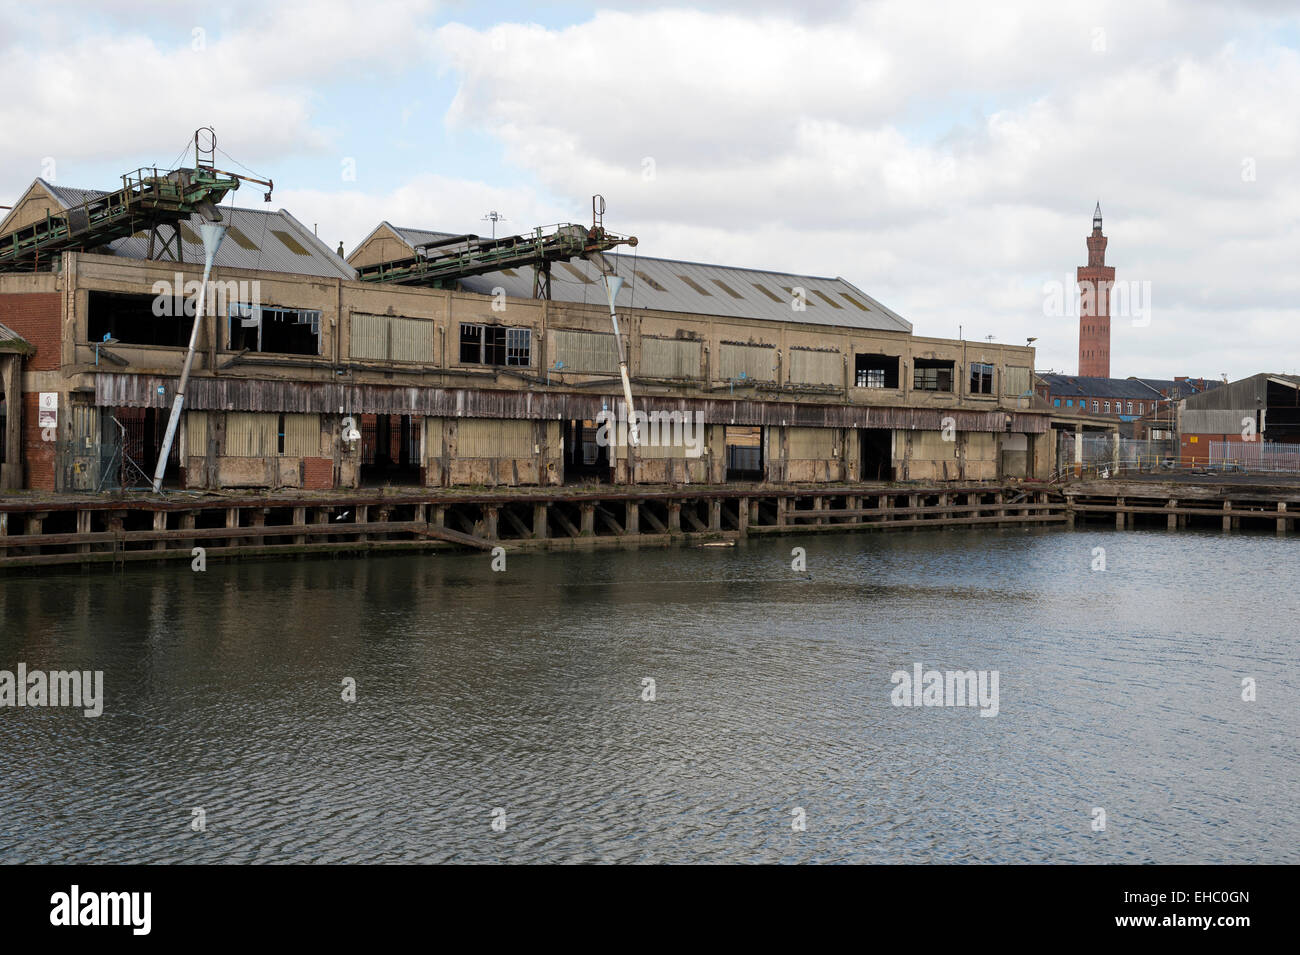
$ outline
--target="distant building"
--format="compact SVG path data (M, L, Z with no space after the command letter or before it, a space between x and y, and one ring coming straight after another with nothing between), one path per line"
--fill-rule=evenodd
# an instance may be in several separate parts
M1180 439L1180 456L1183 463L1190 465L1209 464L1212 442L1255 444L1261 442L1300 444L1300 376L1260 373L1183 399L1179 403Z
M1077 279L1080 291L1080 313L1078 373L1080 377L1108 379L1110 374L1110 320L1109 309L1110 291L1114 283L1115 269L1105 265L1105 253L1108 240L1102 233L1102 219L1099 202L1094 213L1092 232L1086 240L1088 251L1088 265L1077 268Z
M1122 422L1120 432L1125 437L1160 439L1173 439L1176 431L1175 407L1180 399L1212 389L1220 382L1181 376L1171 379L1084 377L1047 372L1035 374L1035 393L1058 415L1102 416Z

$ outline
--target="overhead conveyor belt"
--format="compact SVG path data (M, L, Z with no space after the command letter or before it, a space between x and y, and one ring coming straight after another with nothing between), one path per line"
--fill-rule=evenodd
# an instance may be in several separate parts
M169 171L143 168L123 176L121 189L103 194L29 224L0 237L0 272L34 271L46 268L63 251L99 248L113 241L162 224L175 225L197 212L210 221L221 220L217 205L226 194L239 187L241 177L206 168L185 168Z
M535 275L534 297L549 298L549 268L551 263L587 257L601 263L602 253L622 245L636 246L638 239L609 233L598 224L589 229L580 224L562 224L546 228L539 227L529 234L494 238L465 235L444 239L417 247L413 256L357 268L361 281L389 284L450 287L459 279L508 269L533 267Z

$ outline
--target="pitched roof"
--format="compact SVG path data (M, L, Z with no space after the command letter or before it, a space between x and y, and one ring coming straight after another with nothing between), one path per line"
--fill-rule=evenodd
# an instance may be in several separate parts
M683 313L738 317L911 333L912 324L843 278L820 277L650 257L623 252L606 256L626 279L623 295L629 306ZM605 301L598 268L585 259L554 264L551 271L551 299L566 302L599 303ZM461 280L462 289L490 295L495 288L503 288L508 296L526 298L532 297L533 271L526 269L490 273ZM383 224L414 250L418 246L454 236L450 233ZM794 287L805 290L806 309L794 312L791 304Z
M220 210L228 229L214 261L215 267L260 270L348 279L355 279L356 271L285 209L273 210L220 206ZM203 263L204 253L198 228L203 219L197 213L180 224L185 261ZM108 247L112 254L139 259L148 258L148 232L142 231L111 243Z
M17 351L27 353L34 351L34 347L16 332L0 323L0 351Z
M218 207L229 229L213 263L218 267L271 271L355 280L356 271L285 209L272 210L224 205ZM103 191L56 185L38 177L32 186L39 185L65 209L105 195ZM196 213L180 223L181 241L185 262L203 263L204 253L198 227L204 219ZM97 251L134 259L148 259L149 237L145 229L133 235L113 241ZM164 227L161 234L171 238L170 228Z
M1137 378L1142 382L1165 396L1180 398L1207 391L1219 386L1222 382L1216 379L1198 379L1194 380L1186 378L1177 380Z
M1138 379L1125 379L1079 376L1051 373L1041 373L1036 376L1048 387L1051 395L1066 397L1076 396L1085 397L1136 399L1151 399L1161 397L1158 390Z

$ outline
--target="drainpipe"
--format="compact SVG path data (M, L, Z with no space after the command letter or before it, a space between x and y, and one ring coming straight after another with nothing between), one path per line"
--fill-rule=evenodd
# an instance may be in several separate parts
M224 223L204 222L199 226L205 251L205 266L185 361L153 479L153 492L160 492L168 458L183 408L185 392L194 358L199 325L204 315L206 306L206 291L215 255L225 235L226 227Z

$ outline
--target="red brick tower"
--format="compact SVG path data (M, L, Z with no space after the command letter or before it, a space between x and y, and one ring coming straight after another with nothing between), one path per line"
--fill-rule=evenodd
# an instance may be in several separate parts
M1110 290L1114 282L1115 269L1105 265L1105 252L1108 239L1102 234L1102 218L1098 202L1094 215L1092 233L1086 240L1088 251L1088 264L1077 268L1077 281L1080 291L1080 318L1078 376L1110 378L1110 319L1109 312Z

